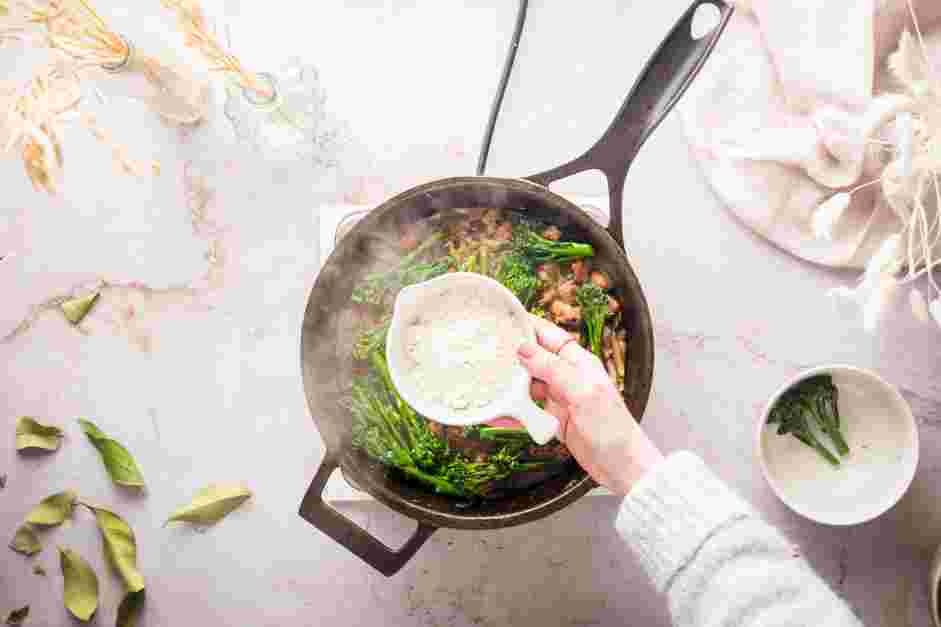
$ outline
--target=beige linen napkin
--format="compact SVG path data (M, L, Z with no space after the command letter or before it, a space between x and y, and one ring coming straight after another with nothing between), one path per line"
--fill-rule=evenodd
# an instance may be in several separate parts
M941 1L931 0L750 0L738 3L738 9L709 61L678 107L691 151L714 190L746 225L789 252L813 262L834 267L864 268L882 248L883 256L904 259L909 246L918 243L907 238L905 203L886 196L885 189L903 189L908 181L901 172L887 171L888 186L878 180L888 164L910 168L902 157L911 151L911 99L887 64L906 30L915 72L933 80L941 79ZM925 61L917 33L921 33L930 59ZM937 203L931 200L929 217L937 221ZM850 197L834 195L852 190Z

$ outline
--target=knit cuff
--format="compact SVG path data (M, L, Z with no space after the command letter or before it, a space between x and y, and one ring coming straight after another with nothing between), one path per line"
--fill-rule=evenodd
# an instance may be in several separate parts
M737 520L754 515L752 509L717 478L711 472L699 458L691 453L683 451L672 454L636 483L624 501L616 521L617 531L635 552L659 591L664 591L668 587L674 576L692 560L704 542L719 530Z

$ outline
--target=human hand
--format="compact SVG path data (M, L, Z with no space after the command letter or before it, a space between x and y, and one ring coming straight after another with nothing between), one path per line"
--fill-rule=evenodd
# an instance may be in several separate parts
M568 332L541 318L532 316L539 344L524 343L517 352L521 363L534 378L531 389L534 400L546 400L545 409L559 419L559 439L564 442L581 466L598 482L616 493L626 495L636 481L663 458L656 446L651 442L630 413L617 389L610 379L600 360L592 353L581 347Z

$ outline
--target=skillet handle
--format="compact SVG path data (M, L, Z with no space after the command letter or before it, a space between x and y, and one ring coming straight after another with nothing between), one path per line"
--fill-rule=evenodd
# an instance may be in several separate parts
M725 0L694 0L648 61L611 124L599 140L583 154L570 162L526 178L546 187L553 182L587 170L599 170L605 175L608 185L610 209L609 232L617 243L624 249L622 209L624 182L631 163L644 142L675 105L694 79L710 54L733 13L733 4ZM708 4L716 7L720 13L718 23L703 37L694 40L691 33L693 17L699 7Z
M328 452L321 464L301 503L299 514L302 518L339 543L377 570L388 577L398 572L414 555L437 528L420 522L410 538L397 550L391 549L364 529L327 504L322 497L323 491L330 476L339 466L335 457Z

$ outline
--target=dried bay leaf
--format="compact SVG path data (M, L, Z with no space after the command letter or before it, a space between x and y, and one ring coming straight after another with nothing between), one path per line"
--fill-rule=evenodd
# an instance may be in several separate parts
M9 613L5 621L7 625L20 625L24 623L29 614L29 605L26 605Z
M104 544L104 551L108 561L124 581L126 588L130 592L138 592L144 589L144 580L137 567L137 551L135 535L130 526L118 515L106 509L85 504L93 512Z
M7 475L5 474L0 474L0 489L2 489L6 487L7 479Z
M75 552L66 548L59 547L60 565L64 580L64 606L79 620L88 621L95 612L98 605L98 579L89 564Z
M9 545L12 550L30 556L40 552L42 548L39 538L32 526L28 524L24 524L18 527L12 540Z
M198 492L189 504L180 508L171 514L167 522L189 522L199 524L210 525L216 523L242 504L246 500L252 496L251 492L242 484L210 484Z
M145 597L145 591L142 589L135 592L128 592L119 605L117 614L116 627L134 627L143 608Z
M71 299L64 302L59 306L67 320L74 325L78 324L84 319L100 296L100 292L92 292L94 293Z
M120 485L139 488L144 487L144 478L134 459L124 446L106 435L91 422L80 418L78 421L87 437L98 451L112 481Z
M71 491L67 490L62 492L52 495L44 499L30 511L26 518L27 523L45 526L52 526L60 524L70 517L77 499L76 494Z
M59 427L41 424L32 417L23 416L18 418L16 425L16 450L21 451L26 449L53 451L58 449L63 432Z

